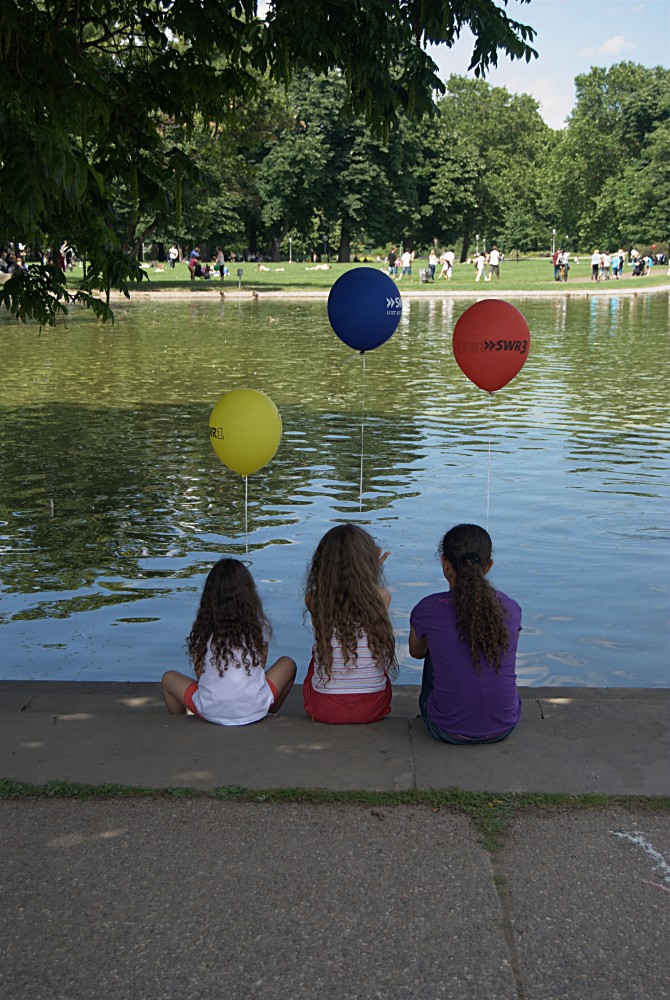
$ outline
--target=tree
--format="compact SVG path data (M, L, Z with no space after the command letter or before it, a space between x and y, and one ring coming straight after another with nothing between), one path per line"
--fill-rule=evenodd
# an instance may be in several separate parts
M450 243L462 242L462 259L466 260L473 237L477 233L487 236L487 245L501 241L509 218L516 213L515 231L519 226L518 207L524 204L526 225L539 226L539 180L536 167L552 132L541 118L536 100L528 95L512 95L503 88L489 86L483 81L453 75L448 81L447 94L438 104L439 116L428 124L427 161L426 226L432 226L432 235Z
M630 172L640 168L645 161L647 145L656 127L670 118L670 71L661 67L649 68L629 62L622 62L607 69L595 67L588 73L575 78L577 99L564 136L556 146L554 160L550 169L555 179L554 192L555 216L559 230L578 234L582 247L622 241L620 198L616 188ZM629 210L635 202L634 198L628 205Z
M259 168L258 187L262 220L266 228L273 258L278 259L280 245L290 230L308 234L313 229L328 237L331 246L337 245L338 261L349 262L352 245L375 245L386 240L389 232L404 230L417 204L416 186L411 169L414 146L403 119L386 141L374 136L361 115L344 120L339 113L346 96L346 82L335 73L324 79L304 74L293 82L288 93L290 125L277 131Z
M5 71L0 120L0 243L16 239L50 245L65 235L76 241L89 260L83 300L94 306L93 290L140 279L139 269L120 254L111 193L120 183L126 186L133 222L137 222L141 185L154 183L149 168L155 155L162 161L162 195L179 200L180 177L187 168L179 142L172 147L163 143L166 127L188 127L199 109L207 119L217 123L274 79L288 85L294 73L307 69L321 75L340 68L347 88L342 112L362 115L380 134L393 125L401 111L420 115L432 109L433 93L444 90L426 43L453 43L464 28L471 28L475 39L471 66L478 75L497 62L498 51L528 60L534 56L532 28L511 20L493 0L403 0L329 0L315 5L311 0L274 0L263 19L257 16L257 0L193 0L99 0L93 5L72 0L4 0L0 7L0 34ZM0 300L22 319L31 315L50 323L71 298L62 276L54 266L35 269L29 280L6 282Z

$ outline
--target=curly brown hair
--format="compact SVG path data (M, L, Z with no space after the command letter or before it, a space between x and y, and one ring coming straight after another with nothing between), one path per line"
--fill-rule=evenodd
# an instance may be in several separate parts
M454 594L457 623L460 638L469 644L474 666L479 672L481 657L490 664L496 672L500 669L501 651L506 650L509 644L509 636L505 623L506 612L484 572L490 563L492 552L492 541L486 530L475 524L459 524L449 530L442 539L439 549L440 555L449 561L456 575Z
M367 637L369 648L377 664L393 677L398 673L393 628L380 588L382 583L382 565L379 550L373 538L365 530L354 524L341 524L328 531L318 544L308 570L305 589L305 602L312 616L318 673L329 680L332 675L332 638L340 645L345 663L355 667L357 663L357 641L364 633Z
M212 657L220 675L228 668L228 662L234 653L241 653L241 659L249 675L252 667L263 667L267 656L267 643L272 633L253 579L247 567L237 559L223 558L212 567L205 582L197 614L187 643L198 677L204 668L206 651L209 642Z

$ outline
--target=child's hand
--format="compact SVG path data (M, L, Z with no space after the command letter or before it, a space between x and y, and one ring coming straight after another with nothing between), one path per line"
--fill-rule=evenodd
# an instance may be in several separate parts
M378 548L379 559L380 565L383 565L387 559L391 555L390 551L382 552L381 548Z

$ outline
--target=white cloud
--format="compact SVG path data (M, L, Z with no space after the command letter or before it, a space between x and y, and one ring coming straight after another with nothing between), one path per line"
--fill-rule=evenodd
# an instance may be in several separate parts
M591 59L600 56L619 56L624 53L634 51L637 47L636 43L627 41L623 35L618 35L606 40L600 45L596 47L586 48L579 50L579 55L583 57Z

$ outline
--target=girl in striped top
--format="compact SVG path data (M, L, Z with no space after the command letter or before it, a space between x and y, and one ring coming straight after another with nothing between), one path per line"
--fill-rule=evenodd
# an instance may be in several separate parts
M363 724L379 721L391 711L391 679L397 672L394 635L389 615L390 593L382 584L382 567L389 553L382 553L370 535L356 524L342 524L331 529L321 540L314 554L307 575L305 601L312 620L314 639L312 659L303 686L305 710L316 721L334 724Z

